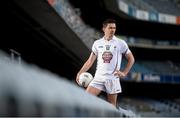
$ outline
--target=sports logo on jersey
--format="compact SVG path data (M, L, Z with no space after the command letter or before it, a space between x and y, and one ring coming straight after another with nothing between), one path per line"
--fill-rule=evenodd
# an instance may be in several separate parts
M106 63L110 63L111 59L112 59L113 55L110 51L105 51L102 55L103 62Z
M98 46L98 48L103 48L103 46Z
M106 49L106 50L110 50L110 45L105 45Z

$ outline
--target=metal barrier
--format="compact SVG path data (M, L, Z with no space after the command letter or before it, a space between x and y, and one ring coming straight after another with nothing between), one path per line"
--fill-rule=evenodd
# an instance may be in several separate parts
M11 61L13 61L17 60L20 65L21 61L21 54L13 49L10 49L11 55Z
M57 116L63 116L74 117L85 116L97 117L101 116L102 117L107 116L105 117L112 116L110 117L121 116L128 116L128 114L122 113L113 106L104 100L94 96L87 93L81 88L73 84L66 79L52 73L46 70L43 70L34 65L29 65L23 62L20 63L22 64L14 63L5 60L4 54L0 53L0 116Z

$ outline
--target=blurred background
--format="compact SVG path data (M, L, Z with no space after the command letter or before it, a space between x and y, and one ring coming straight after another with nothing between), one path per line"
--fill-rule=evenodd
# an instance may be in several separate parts
M134 55L136 61L127 78L121 81L123 92L118 98L118 105L125 109L129 109L143 116L180 116L180 0L25 0L7 0L2 2L3 7L1 16L1 30L0 49L10 55L10 59L15 59L19 61L23 60L29 63L34 64L41 68L46 69L66 79L76 86L75 79L77 73L90 54L93 42L102 36L102 22L108 18L114 18L117 22L117 27L116 36L126 41ZM95 65L88 71L94 75L95 69ZM122 69L126 63L126 60L123 60ZM104 93L99 96L104 98Z

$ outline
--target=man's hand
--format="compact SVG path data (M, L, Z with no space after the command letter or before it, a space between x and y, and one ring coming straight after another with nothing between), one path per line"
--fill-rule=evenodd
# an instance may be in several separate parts
M114 72L114 75L119 77L120 78L125 78L127 74L124 72L117 70Z
M79 80L79 78L80 74L78 73L76 77L76 81L78 85L80 85Z

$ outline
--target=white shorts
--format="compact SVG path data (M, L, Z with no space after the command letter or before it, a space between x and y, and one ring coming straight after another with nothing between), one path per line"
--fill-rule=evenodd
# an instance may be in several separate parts
M89 85L90 86L91 86L98 89L103 91L109 94L121 93L122 92L119 78L113 75L104 75L102 76L95 76L94 78Z

